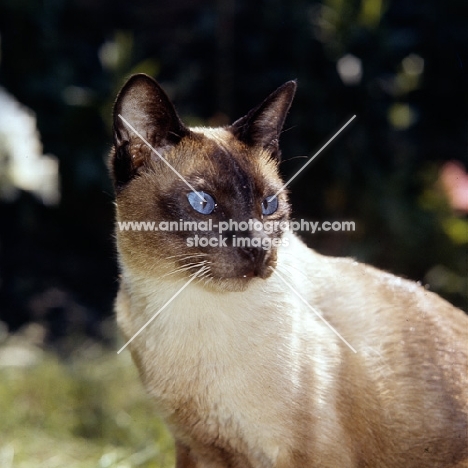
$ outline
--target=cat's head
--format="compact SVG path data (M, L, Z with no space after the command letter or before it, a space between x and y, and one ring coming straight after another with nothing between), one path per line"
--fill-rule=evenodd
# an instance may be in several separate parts
M119 94L114 109L114 148L111 154L110 165L116 193L117 219L117 241L120 261L124 269L145 277L172 275L189 277L197 272L207 286L225 290L244 290L250 282L270 276L276 263L277 250L282 234L279 223L288 220L290 209L285 191L277 192L284 186L277 169L280 157L278 140L297 85L292 81L283 85L249 113L229 126L218 128L188 128L181 121L168 97L159 85L150 77L140 74L130 78ZM268 222L269 229L262 229L260 223ZM122 223L151 223L146 225L127 224L126 229Z

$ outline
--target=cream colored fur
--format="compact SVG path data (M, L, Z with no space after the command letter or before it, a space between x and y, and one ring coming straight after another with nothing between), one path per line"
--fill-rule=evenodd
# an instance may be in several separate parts
M429 456L445 445L456 425L461 428L460 437L466 436L467 383L466 379L467 333L465 317L441 299L417 285L350 260L323 257L310 250L295 235L289 235L290 246L280 249L277 270L356 350L356 354L316 316L275 274L265 280L257 279L243 292L223 293L212 291L194 282L137 337L131 346L147 389L178 440L189 446L198 446L199 439L226 441L232 451L246 453L251 467L294 467L290 454L299 449L309 454L310 467L450 467L450 463L439 462ZM117 304L118 323L128 338L139 330L185 282L159 278L126 269L124 263L122 285ZM197 467L227 467L201 448ZM459 403L458 414L452 415L448 397ZM189 422L189 429L181 427L180 420ZM450 446L463 451L461 442ZM364 464L364 456L376 462ZM368 415L366 420L347 420ZM373 436L383 439L376 446Z

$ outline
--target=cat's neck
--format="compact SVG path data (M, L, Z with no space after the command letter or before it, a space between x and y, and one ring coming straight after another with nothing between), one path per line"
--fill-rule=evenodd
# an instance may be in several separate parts
M313 285L304 272L298 269L298 260L313 254L294 234L285 234L288 240L287 245L279 249L276 268L268 279L253 278L244 291L233 292L217 290L204 280L192 279L169 274L149 276L124 267L122 271L122 285L131 301L131 309L136 311L132 323L135 330L142 326L155 315L154 326L165 328L175 326L190 329L199 329L207 324L211 327L218 323L222 326L232 322L234 327L236 322L259 324L271 322L292 314L293 305L301 302L285 281L294 289L305 292L310 296Z

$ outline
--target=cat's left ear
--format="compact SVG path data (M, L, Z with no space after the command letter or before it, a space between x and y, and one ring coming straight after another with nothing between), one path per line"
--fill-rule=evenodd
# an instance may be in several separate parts
M262 147L271 151L276 154L279 154L279 137L286 117L294 97L297 86L296 81L289 81L284 84L266 98L260 105L253 109L246 115L235 122L230 126L230 130L237 138L250 146Z

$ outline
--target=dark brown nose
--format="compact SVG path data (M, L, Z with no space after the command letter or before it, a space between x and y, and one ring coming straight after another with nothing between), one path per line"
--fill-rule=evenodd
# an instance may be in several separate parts
M243 276L248 277L264 277L266 268L267 251L263 248L249 247L240 247L239 250L244 257L248 262L246 269L246 271Z
M239 249L245 257L249 259L253 264L263 263L264 260L266 255L266 250L262 248L258 247L239 247Z

